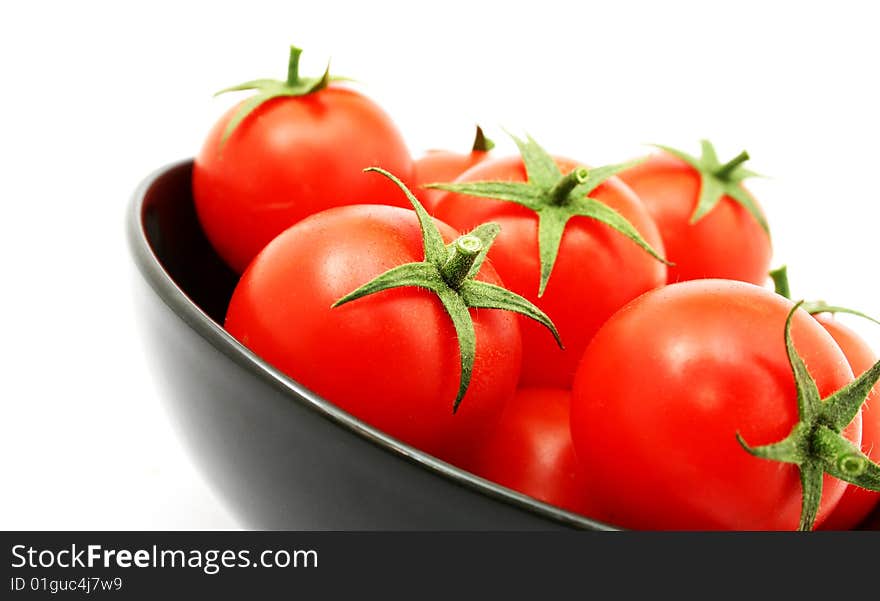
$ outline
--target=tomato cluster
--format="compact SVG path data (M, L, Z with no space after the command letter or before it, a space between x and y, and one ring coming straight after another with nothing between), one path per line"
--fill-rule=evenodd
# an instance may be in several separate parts
M760 205L743 184L755 174L744 166L745 152L724 163L707 141L698 157L667 147L627 163L594 167L545 151L534 139L512 136L519 155L497 156L479 127L471 153L432 151L414 161L395 125L375 102L328 73L309 79L298 74L299 49L292 47L286 81L255 80L227 90L256 90L218 121L195 160L192 185L195 204L203 229L219 255L241 275L224 322L231 335L289 376L383 432L485 478L564 509L622 527L648 529L845 529L855 527L876 507L880 485L879 362L862 339L828 315L845 310L819 303L792 303L784 272L773 272L777 290L767 287L772 250L769 226Z

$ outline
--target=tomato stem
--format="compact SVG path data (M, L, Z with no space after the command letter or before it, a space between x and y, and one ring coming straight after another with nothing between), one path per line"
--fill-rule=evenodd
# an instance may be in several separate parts
M469 234L459 237L452 245L452 253L440 270L441 275L449 287L458 290L463 282L467 279L471 268L483 248L483 244L479 237Z
M588 177L588 170L584 167L578 167L563 177L549 190L549 196L552 203L557 206L563 206L569 203L571 191L577 186L585 182Z
M844 313L858 316L880 325L880 320L864 313L847 307L841 306L831 305L824 301L820 300L816 301L803 302L803 309L812 315L823 313ZM787 272L787 265L782 266L769 272L769 275L773 281L776 293L786 298L791 299L790 287Z
M802 508L799 530L812 530L822 500L823 474L828 474L840 480L869 490L880 491L880 465L873 462L854 444L843 435L843 431L859 413L873 387L880 379L880 360L851 382L828 397L821 398L817 385L797 351L791 336L791 323L796 311L803 305L802 301L794 305L788 315L785 326L785 343L796 386L799 420L787 437L780 441L757 447L750 447L737 432L737 439L746 451L759 458L798 465L802 488Z
M266 101L280 97L295 97L304 96L324 89L332 81L346 78L331 76L329 70L329 62L322 76L316 77L299 77L299 60L302 50L298 47L291 45L288 66L288 72L286 81L271 79L258 79L252 80L220 90L215 95L238 91L255 90L258 94L241 103L228 122L221 138L220 149L239 124Z
M715 173L716 177L725 180L729 177L738 166L745 162L750 158L748 153L744 150L731 160L720 167Z
M288 67L288 73L286 82L288 86L295 86L300 83L299 70L299 61L302 49L292 45L290 47L290 53Z
M455 414L469 386L476 354L476 335L469 308L480 308L513 311L541 323L552 333L558 344L562 347L558 332L549 317L526 299L502 287L475 279L500 228L496 223L485 223L476 227L469 233L458 238L450 245L445 244L437 225L414 195L396 176L378 167L369 167L364 171L380 173L395 183L408 198L418 219L422 235L424 261L404 264L394 267L336 301L332 306L337 307L362 297L384 290L401 287L416 287L431 291L436 295L450 319L455 330L459 349L460 371L459 388L451 410Z
M820 426L813 431L811 438L811 448L816 457L827 467L826 471L839 472L851 478L857 478L865 473L868 469L870 462L853 444L840 436L828 427Z
M769 226L763 213L752 196L747 192L741 183L746 179L759 176L758 174L746 169L737 169L750 157L745 150L726 164L721 164L717 157L717 153L710 141L703 139L701 143L702 151L699 158L677 149L662 145L655 145L661 150L683 161L696 170L700 178L700 192L697 203L690 218L690 223L695 224L715 209L721 200L726 197L743 207L759 224L769 238L770 234Z
M782 265L782 266L769 272L769 275L774 283L775 292L787 299L791 299L791 295L789 281L787 273L787 265Z
M574 216L585 217L604 223L632 241L658 261L669 264L642 236L637 228L613 208L591 197L591 193L612 177L640 163L645 159L588 169L581 165L565 176L554 159L532 138L521 139L510 134L519 149L527 182L501 181L457 182L426 184L426 188L439 189L480 198L489 198L517 204L533 212L538 218L538 249L540 265L540 280L538 284L538 297L543 296L555 263L566 226Z
M495 143L485 135L481 127L477 124L475 138L472 147L472 152L487 152L495 147Z

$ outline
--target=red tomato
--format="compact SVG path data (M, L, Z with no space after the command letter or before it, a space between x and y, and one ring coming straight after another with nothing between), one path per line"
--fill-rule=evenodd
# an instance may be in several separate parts
M673 264L668 271L668 283L703 278L721 278L745 281L760 285L766 281L772 253L770 238L761 225L744 207L726 194L713 209L695 223L691 222L701 191L701 176L698 170L683 160L665 153L658 153L651 156L644 162L620 174L621 179L637 194L658 226L668 258Z
M470 385L455 415L452 410L461 372L455 327L435 294L415 286L385 290L332 309L336 301L394 266L424 260L421 234L415 212L390 206L356 205L331 209L309 217L276 237L251 263L234 292L225 321L226 329L248 348L297 381L357 417L399 439L448 461L458 462L497 422L505 402L513 395L520 369L521 343L518 322L512 312L470 309L476 336L476 353ZM487 261L476 278L497 285L502 281ZM447 243L458 235L447 224L436 222Z
M540 266L538 243L538 219L535 212L513 203L447 192L440 200L435 211L437 217L463 231L489 220L501 225L501 231L488 255L508 288L526 298L547 313L559 330L566 350L561 350L537 327L521 319L524 352L521 386L570 387L577 363L586 345L601 325L620 307L642 293L663 284L666 277L666 267L624 236L606 225L585 217L573 217L565 227L555 264L543 296L538 297ZM655 225L633 192L613 176L595 189L589 196L616 210L630 222L650 245L662 252L662 243ZM466 171L456 182L496 181L526 181L526 172L521 157L507 157L485 161ZM569 159L555 158L561 170L566 175L580 164Z
M819 528L826 530L844 530L853 528L858 525L869 515L880 499L880 493L867 490L850 484L846 489L839 503ZM862 338L848 327L826 314L814 315L819 322L832 336L841 348L849 363L856 377L867 371L877 361L878 357ZM880 461L880 385L875 385L862 409L862 451L876 462Z
M507 404L498 425L481 443L467 467L477 475L545 502L595 518L598 512L591 502L586 484L579 468L572 444L570 430L570 391L550 388L518 389L516 394Z
M420 188L424 184L453 181L466 170L489 157L489 151L495 146L492 142L483 136L482 130L478 127L475 141L471 152L467 154L458 153L442 150L430 150L414 163L413 191L429 213L433 214L435 208L438 201L445 193L440 190Z
M784 327L792 302L758 286L727 280L700 280L667 286L639 297L607 321L586 350L576 378L572 402L572 436L578 458L586 468L589 489L615 525L638 529L706 530L772 530L797 528L801 510L801 487L797 465L758 458L745 451L735 438L738 432L752 446L770 444L788 437L799 418L795 385L784 342ZM834 339L804 311L798 310L792 320L792 339L824 398L852 381L852 372ZM847 487L845 483L825 474L817 524L833 509ZM859 445L862 422L857 416L843 432L847 439Z
M307 216L331 207L356 203L385 203L408 207L406 200L386 178L363 176L362 169L379 165L407 180L411 177L412 161L402 136L387 114L371 100L358 92L330 83L328 87L302 95L273 98L260 105L241 122L220 146L228 123L241 105L234 107L214 125L195 161L192 179L195 204L200 221L208 238L218 253L236 272L241 273L253 257L280 232Z

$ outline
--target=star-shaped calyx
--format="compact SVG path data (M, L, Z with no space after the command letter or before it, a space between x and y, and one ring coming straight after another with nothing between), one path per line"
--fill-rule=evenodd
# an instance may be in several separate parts
M843 313L855 315L873 322L880 325L880 320L877 319L857 310L842 306L829 304L822 300L817 301L804 301L802 307L806 311L812 315L824 313ZM769 272L769 274L774 283L776 293L788 299L791 299L790 288L787 271L787 265L782 266Z
M856 417L874 385L880 378L880 361L846 386L825 399L821 399L817 386L793 343L790 330L793 316L803 303L797 303L790 312L785 323L785 344L796 385L799 420L787 437L779 442L751 448L738 432L736 438L746 451L759 458L795 464L798 468L802 487L802 508L799 525L799 530L812 530L820 504L825 473L851 484L875 491L880 491L880 465L873 462L855 445L840 434Z
M575 216L587 217L606 224L626 236L659 261L669 264L657 251L646 242L636 228L623 216L612 208L589 196L598 186L613 176L631 167L639 161L593 168L579 167L564 176L553 158L530 137L525 140L512 136L519 149L527 174L527 182L494 181L428 184L424 187L515 203L534 211L538 217L538 238L541 270L538 297L543 295L552 272L558 254L560 242L568 221Z
M455 328L459 349L461 371L458 391L453 404L453 414L458 408L470 383L476 351L476 336L469 308L486 308L513 311L535 320L548 328L561 348L562 344L555 326L546 314L522 297L502 287L474 279L483 264L490 246L501 229L496 223L485 223L446 246L436 225L420 203L399 179L383 169L372 167L365 170L381 173L396 183L405 193L417 215L423 239L424 260L394 267L336 301L334 308L368 295L392 288L413 286L429 290L438 297Z
M257 94L248 99L239 106L225 128L221 140L221 145L225 142L236 128L248 115L265 102L274 98L302 96L318 91L326 87L331 81L348 80L348 78L331 76L329 70L329 63L320 77L301 77L299 73L299 61L302 49L291 45L288 64L287 80L263 79L258 79L222 89L214 94L215 96L233 91L256 90Z
M724 196L728 196L747 210L769 236L769 226L757 204L742 186L743 180L753 177L760 177L760 175L747 169L742 165L750 158L747 152L743 151L731 160L723 164L719 161L714 146L707 140L701 140L701 157L697 158L677 149L661 145L654 146L686 162L699 173L701 180L700 193L697 204L690 218L690 223L694 224L713 210Z

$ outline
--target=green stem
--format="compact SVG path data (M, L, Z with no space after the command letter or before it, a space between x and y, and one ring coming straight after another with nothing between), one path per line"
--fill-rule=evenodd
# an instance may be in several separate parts
M788 299L791 299L790 287L787 272L787 265L782 266L769 272L769 275L773 281L776 293Z
M496 146L493 141L485 136L482 128L478 125L476 128L476 133L472 148L472 152L488 152Z
M587 180L588 174L588 170L584 167L577 167L568 174L564 176L553 186L549 192L549 196L552 203L557 206L563 206L569 203L569 195L574 188Z
M852 478L860 476L868 467L868 462L849 441L844 439L828 427L819 426L812 434L811 441L811 449L818 460L828 467L825 471L832 471Z
M823 313L843 313L858 316L873 322L874 323L880 325L880 320L870 316L862 312L844 307L832 305L820 300L821 301L807 302L804 303L803 308L812 315Z
M288 68L288 73L286 82L288 86L295 86L300 83L299 70L299 61L302 49L295 46L290 46L290 54Z
M452 289L457 290L467 278L472 265L483 248L483 244L479 237L471 235L464 235L455 240L452 246L453 253L442 267L440 271L442 276L446 282Z
M742 151L742 152L725 164L720 167L715 173L718 178L725 180L731 175L736 168L750 158L746 151Z
M880 320L859 311L845 307L830 305L824 301L820 301L804 302L802 306L805 311L812 315L823 313L844 313L858 316L880 325ZM788 299L791 299L787 270L787 266L784 265L768 273L773 281L776 293Z

